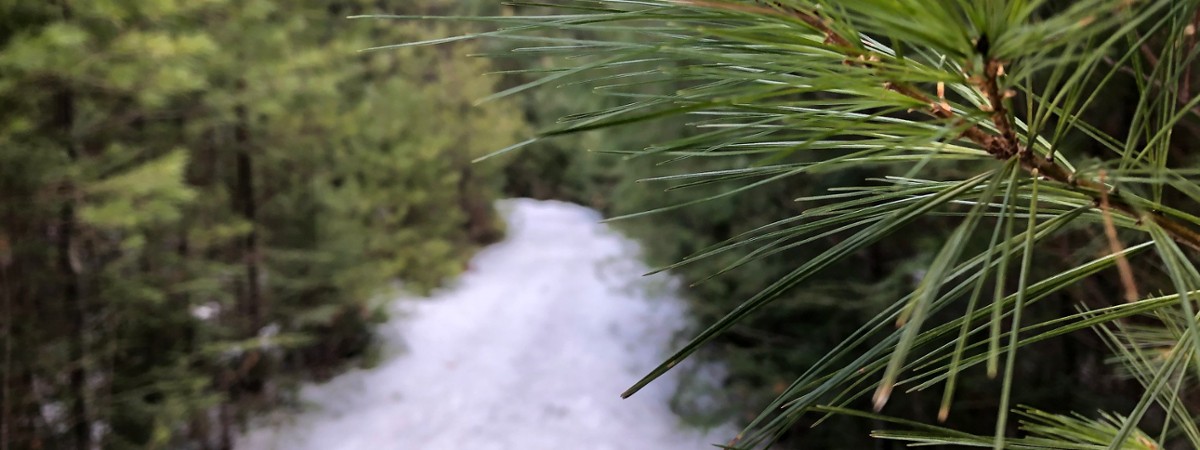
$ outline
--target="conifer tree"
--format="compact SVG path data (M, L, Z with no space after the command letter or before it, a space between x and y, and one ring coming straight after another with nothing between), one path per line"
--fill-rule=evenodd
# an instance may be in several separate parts
M486 65L437 55L360 54L376 37L419 38L432 32L424 25L391 30L343 20L375 3L346 0L268 1L60 0L49 2L0 1L0 198L0 289L4 356L0 370L0 439L7 448L232 448L242 421L261 409L284 404L298 381L330 375L371 346L371 328L396 280L420 293L461 271L474 248L501 233L490 208L501 183L497 170L467 165L498 141L511 140L522 121L504 115L505 102L470 110L469 103L492 87L474 74Z

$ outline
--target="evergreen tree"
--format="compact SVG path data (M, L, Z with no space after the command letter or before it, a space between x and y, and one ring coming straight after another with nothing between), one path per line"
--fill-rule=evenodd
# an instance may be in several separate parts
M65 0L54 2L0 2L0 139L0 290L3 300L3 360L0 423L6 448L231 448L241 420L254 411L280 404L297 381L327 375L371 345L370 324L381 316L381 301L398 278L410 290L423 292L462 270L474 247L498 238L501 229L490 208L501 186L498 170L469 165L498 141L512 140L523 124L505 114L506 102L473 109L470 103L493 88L477 75L486 65L432 54L357 53L379 39L418 39L438 31L422 26L388 29L343 19L378 3L343 0L276 1Z

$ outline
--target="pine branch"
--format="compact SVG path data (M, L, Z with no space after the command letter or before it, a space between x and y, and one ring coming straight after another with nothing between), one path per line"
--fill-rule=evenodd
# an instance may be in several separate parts
M977 81L977 87L987 98L991 112L990 117L998 133L994 133L976 124L970 126L960 135L998 159L1006 160L1017 155L1024 170L1068 186L1091 197L1095 208L1100 209L1102 200L1110 190L1106 185L1092 180L1078 179L1075 173L1061 166L1051 159L1036 156L1020 143L1008 111L1003 102L1011 93L1000 91L999 78L1004 75L1003 61L987 59L983 78ZM825 36L824 43L841 51L846 57L846 63L869 65L878 60L879 56L842 36L814 11L806 11L771 0L758 0L770 6L759 6L703 0L676 0L682 3L695 6L757 14L787 17L802 22ZM1141 223L1146 219L1160 226L1176 241L1200 253L1200 233L1157 211L1141 212L1134 206L1119 198L1111 198L1108 202L1111 208ZM924 112L940 120L964 121L940 101L934 101L931 96L915 86L889 81L884 83L888 89L930 106Z

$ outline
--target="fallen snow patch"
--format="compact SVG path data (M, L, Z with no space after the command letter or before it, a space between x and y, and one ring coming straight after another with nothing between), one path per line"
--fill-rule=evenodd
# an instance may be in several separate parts
M519 199L500 203L509 223L508 239L482 251L457 283L430 298L397 300L393 319L379 330L388 352L379 367L347 373L324 384L304 387L300 397L316 409L273 424L263 424L240 439L239 450L367 450L612 449L645 450L704 449L730 438L730 429L702 431L684 426L667 405L678 381L670 374L627 400L619 399L620 393L661 361L674 333L684 325L685 304L673 295L669 277L640 277L647 268L639 262L637 245L601 224L597 212L572 204Z

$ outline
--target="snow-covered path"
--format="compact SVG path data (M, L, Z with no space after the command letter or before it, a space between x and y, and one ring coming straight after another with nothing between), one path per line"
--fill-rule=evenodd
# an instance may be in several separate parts
M641 278L645 267L638 261L636 245L602 225L596 212L566 203L511 199L500 204L509 219L508 239L479 253L462 279L430 299L400 299L393 308L395 318L379 330L389 350L379 367L346 373L325 384L305 387L301 397L317 408L276 425L263 425L241 438L239 450L466 450L615 449L644 450L705 449L728 438L728 430L706 433L683 426L667 405L676 381L669 375L626 401L617 395L661 360L673 333L682 325L683 302L671 296L667 278Z

